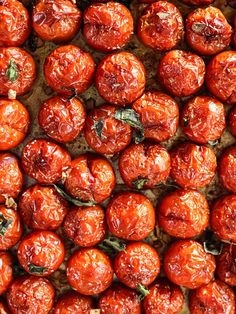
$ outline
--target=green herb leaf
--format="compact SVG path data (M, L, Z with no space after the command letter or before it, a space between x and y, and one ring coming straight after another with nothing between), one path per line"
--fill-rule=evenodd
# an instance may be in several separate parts
M36 274L43 275L43 274L47 269L48 271L48 268L39 266L33 264L29 264L28 267L30 273L32 274Z
M223 243L218 240L215 236L213 232L207 229L205 237L205 241L203 242L203 246L206 253L209 253L216 256L221 254L223 247Z
M139 283L140 284L138 284L136 289L139 294L139 301L141 301L150 293L148 289L146 287Z
M212 146L215 146L219 144L219 139L212 141L208 141L208 144Z
M136 130L132 133L134 133L133 137L134 137L135 144L138 144L142 142L142 140L143 142L145 138L144 135L144 130Z
M188 118L186 117L183 118L183 123L184 127L187 127L189 122Z
M17 68L17 66L13 60L10 60L9 65L6 71L6 74L10 81L12 82L16 81L19 75Z
M109 236L101 242L98 246L101 249L109 255L116 255L117 252L124 251L126 248L126 244L124 240L118 238L113 236Z
M99 121L94 121L94 128L96 132L96 133L100 140L104 139L103 138L102 134L103 126L104 125L102 119L97 120Z
M139 115L132 109L117 109L114 115L114 117L118 120L119 120L128 124L132 127L136 128L140 130L143 130L143 126L141 122L140 123Z
M54 184L55 185L53 185L57 192L66 200L77 206L93 206L94 204L94 202L93 201L87 202L83 202L79 200L75 199L70 196L64 191L61 188Z
M3 236L4 236L7 230L7 229L9 226L13 221L12 219L7 220L1 213L0 216L0 235Z
M201 34L204 29L206 28L206 24L204 23L198 22L194 22L196 23L193 23L191 28L193 32L198 33L196 34Z
M148 181L148 179L146 178L138 178L132 181L132 185L137 189L142 189L144 186Z

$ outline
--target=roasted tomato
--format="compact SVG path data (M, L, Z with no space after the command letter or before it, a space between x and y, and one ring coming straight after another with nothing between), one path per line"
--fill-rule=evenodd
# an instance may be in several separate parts
M236 246L231 244L232 245L225 245L221 253L217 258L217 266L216 271L219 278L226 283L232 286L236 286Z
M211 3L215 1L213 0L180 0L186 4L190 5L193 6L191 5L198 6L203 6L211 4Z
M215 175L217 163L216 161L216 157L212 149L204 146L199 146L188 142L184 142L170 152L171 160L171 176L175 182L184 188L201 188L209 184Z
M107 3L97 3L93 4L86 9L83 16L84 27L83 32L85 39L90 46L95 49L100 51L107 52L118 49L122 48L129 40L133 32L133 19L131 14L129 10L123 5L117 2L112 1Z
M36 229L57 229L61 225L66 214L69 208L68 202L63 199L57 192L54 187L48 186L41 186L37 184L27 189L21 196L18 205L20 214L24 222L29 228Z
M233 38L232 39L234 47L236 48L236 17L234 17L234 27Z
M147 144L133 144L123 151L120 157L119 162L119 170L122 178L128 187L133 187L139 189L148 188L152 188L156 185L160 183L165 182L169 175L170 171L170 157L166 149L160 145L156 144L155 145Z
M137 34L139 38L146 46L162 51L170 50L174 47L179 43L183 36L184 28L184 24L183 19L180 12L177 7L173 4L165 1L159 1L149 5L141 16L138 21Z
M236 145L225 150L222 155L219 162L219 173L221 182L226 189L234 193L236 193Z
M81 12L73 2L69 0L38 0L36 4L33 9L32 21L35 32L45 41L62 42L71 40L75 36L79 30L81 22L82 16Z
M35 179L40 183L51 184L59 181L62 177L64 171L67 170L70 164L71 160L69 153L58 145L52 142L42 139L37 139L30 142L23 148L22 155L22 160L21 158L23 168L27 175Z
M62 46L55 49L48 55L45 61L44 68L44 75L47 82L50 87L58 93L61 94L70 96L75 94L84 92L91 84L93 76L95 69L95 64L90 54L82 50L78 47L73 45L65 45L67 46Z
M155 210L152 204L147 197L141 194L128 192L121 192L113 197L107 206L106 215L108 227L111 233L120 238L128 240L135 240L133 241L144 239L154 229L155 223Z
M11 314L9 309L5 303L6 302L3 302L0 298L0 313L3 314Z
M167 95L163 93L156 91L150 91L144 93L140 98L133 103L132 108L139 114L140 120L144 127L144 134L145 138L151 140L159 142L167 140L173 136L176 132L178 127L179 109L177 104L174 99Z
M211 141L214 141L220 138L226 126L225 117L225 112L224 105L220 102L212 97L204 96L198 96L187 102L187 103L183 108L180 121L181 121L181 126L183 131L191 140L201 144L204 144Z
M82 200L83 201L94 201L95 203L99 203L103 201L110 196L114 188L115 184L115 174L113 169L110 163L103 157L99 156L95 156L91 154L87 153L88 154L83 154L78 157L71 162L71 166L67 172L65 183L65 187L68 193L74 197Z
M234 106L231 111L229 115L229 119L228 123L229 125L230 131L232 134L232 135L236 137L236 106Z
M180 288L172 283L164 279L159 279L156 283L149 287L149 294L145 298L143 302L144 314L161 314L165 313L172 314L178 314L182 309L184 305L184 297L182 292Z
M100 293L107 289L111 285L113 278L113 271L111 262L108 256L101 251L95 248L84 248L72 254L68 262L67 267L67 277L68 281L72 287L80 293L87 295L91 295Z
M52 284L45 278L38 278L34 276L26 275L28 276L22 276L15 279L8 290L7 297L8 304L12 314L17 314L21 313L28 314L46 314L50 312L53 306L55 294L55 290Z
M206 85L209 91L216 97L220 99L220 100L229 104L236 104L236 75L235 71L236 65L236 51L225 51L213 57L210 61L207 67L206 74Z
M61 240L58 235L53 232L49 231L34 231L29 234L20 242L17 253L18 259L21 265L27 272L36 276L46 276L51 274L59 268L64 259L65 251L64 246Z
M224 283L219 280L215 280L191 292L189 298L189 305L190 313L193 314L216 313L235 314L235 298L233 290L228 286Z
M145 70L143 65L136 56L128 52L120 52L111 54L104 58L99 64L96 71L95 80L96 87L99 93L107 102L112 103L119 106L123 106L129 104L134 101L141 96L144 90L146 82L145 75Z
M214 256L205 252L201 244L193 240L180 240L175 242L168 248L164 258L163 264L165 273L169 279L176 284L190 289L194 289L198 288L203 285L208 283L212 280L216 266Z
M203 59L195 54L189 52L178 50L172 50L165 55L161 60L159 64L158 71L158 77L161 84L172 94L179 97L189 96L195 93L200 89L204 82L205 72L205 65Z
M179 238L189 238L194 237L198 235L208 226L209 220L209 207L207 201L203 195L197 191L193 190L184 190L180 189L173 192L165 195L161 202L158 206L158 223L164 230L166 232L172 236Z
M66 217L64 223L64 230L66 235L76 244L82 247L88 247L93 246L97 244L102 241L105 235L106 231L105 217L103 209L99 206L94 206L90 207L76 207L69 212Z
M158 275L160 270L160 260L157 252L154 248L147 244L142 242L133 242L126 245L126 249L124 251L120 251L115 258L114 263L114 269L117 277L122 283L131 288L135 289L140 285L147 286L151 284L155 279Z
M11 255L9 253L0 251L0 295L1 295L6 292L13 278L12 259ZM1 309L0 307L0 313L2 314ZM0 230L0 234L1 236L1 232ZM1 227L1 223L0 225Z
M74 140L81 132L84 126L85 122L86 112L82 103L77 98L73 98L69 100L58 96L54 96L43 103L40 109L38 118L39 124L46 134L54 140L62 143L66 142L70 142Z

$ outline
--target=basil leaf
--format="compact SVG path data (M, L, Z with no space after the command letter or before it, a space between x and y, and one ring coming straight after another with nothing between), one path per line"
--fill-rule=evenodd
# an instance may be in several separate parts
M9 226L13 221L12 219L7 220L1 213L0 216L0 235L3 236L4 236L7 230L7 229Z
M94 204L94 202L93 201L87 202L83 202L79 200L75 199L70 196L64 191L61 188L54 184L55 185L53 185L56 190L60 195L61 196L66 200L77 206L93 206Z
M143 130L143 126L139 119L139 115L132 109L117 109L114 115L114 117L118 120L119 120L128 124L132 127L136 128L140 130Z
M10 60L9 65L6 71L6 74L9 80L12 82L16 81L19 75L17 68L17 66L13 60Z
M132 181L132 185L137 189L142 189L144 186L148 181L148 179L146 178L138 178Z
M102 119L97 120L99 121L94 121L94 128L96 132L96 133L100 140L104 139L103 138L102 134L103 126L104 125Z
M139 297L139 301L141 301L149 294L150 294L149 290L144 286L143 285L139 283L140 284L138 284L136 289L139 294L138 299Z
M43 275L43 273L49 268L38 266L33 264L29 264L28 267L30 273L33 274L38 274Z

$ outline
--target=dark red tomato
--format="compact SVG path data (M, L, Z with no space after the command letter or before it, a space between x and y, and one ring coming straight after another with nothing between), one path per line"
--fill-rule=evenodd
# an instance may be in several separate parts
M70 142L74 140L81 132L84 126L85 122L86 112L82 103L77 98L73 98L69 100L58 96L54 96L43 103L40 109L38 118L39 124L46 134L54 140L62 143L66 142Z
M233 39L232 39L234 47L236 48L236 17L234 17L234 26Z
M160 183L165 182L169 175L170 171L170 158L169 154L165 148L158 144L154 145L148 144L133 144L124 150L121 155L119 161L119 170L122 178L127 186L139 189L148 188L153 188Z
M222 101L227 103L231 105L236 103L236 75L235 71L236 65L236 51L224 51L211 59L207 67L206 74L206 85L208 89L214 96L218 98Z
M111 233L120 238L137 241L145 238L154 229L155 223L155 210L152 204L149 199L145 196L141 194L128 192L121 192L113 197L107 206L106 215L108 227Z
M183 108L180 121L181 121L181 126L183 131L191 140L201 144L204 144L210 141L214 141L220 138L226 126L225 117L225 112L224 105L220 102L214 98L206 96L198 96L187 102L187 103Z
M49 231L34 231L29 234L23 238L19 245L17 253L18 259L21 265L27 272L36 276L47 276L51 274L58 269L64 260L65 252L64 246L62 241L56 233Z
M49 86L59 94L68 95L72 95L75 93L81 93L85 91L90 86L92 81L95 68L95 64L90 54L84 51L80 48L76 46L72 45L68 45L55 48L47 57L44 64L44 75L47 82Z
M219 161L219 174L222 185L223 183L224 188L234 193L236 193L236 145L225 150L222 155Z
M78 157L71 162L71 166L67 172L65 183L65 187L68 193L74 197L82 200L83 201L93 201L96 203L104 202L103 201L110 196L115 186L115 174L113 169L110 163L104 157L100 156L95 156L91 154L87 153L88 154L83 154Z
M86 295L92 295L100 293L107 289L111 285L113 278L113 271L111 262L108 256L101 251L95 248L84 248L72 254L68 262L67 267L67 277L68 281L72 288L76 290L80 293Z
M59 42L70 41L78 32L80 27L82 16L81 12L73 2L69 0L38 0L36 4L33 9L32 22L33 27L35 31L43 40L48 41Z
M171 176L175 182L184 188L201 188L209 184L215 175L217 163L216 161L216 157L212 149L205 146L201 146L193 144L188 142L184 142L170 152L171 160Z
M0 302L0 313L3 314L11 314L9 309L5 303L5 301L4 303L1 299Z
M167 280L162 278L162 279L157 280L157 282L148 288L149 294L145 298L143 302L144 314L161 314L165 313L172 314L178 314L183 309L184 303L184 297L182 292L180 288Z
M55 290L52 284L45 278L38 278L34 276L26 275L28 276L22 276L15 279L8 290L7 297L8 304L12 314L46 314L50 312L53 306L54 302L55 294Z
M57 229L61 225L66 214L69 208L68 202L63 199L57 192L54 187L48 186L41 186L37 184L27 189L21 196L18 205L19 211L22 218L24 222L29 228L34 229L41 229L50 230Z
M236 286L236 246L234 245L225 245L221 253L217 258L217 266L216 271L219 278L223 281L229 285L234 286Z
M182 0L182 2L191 6L193 5L196 6L202 6L211 4L211 3L215 1L213 0Z
M0 295L1 295L6 292L13 278L13 274L12 263L13 261L11 255L7 252L0 251ZM2 314L1 309L0 307L0 313Z
M214 256L205 252L201 244L193 240L180 240L175 242L168 248L164 257L163 265L165 273L169 280L178 285L183 286L190 289L194 289L198 288L203 285L209 283L213 278L216 265L215 266L215 261Z
M107 102L120 106L124 106L131 103L141 96L144 90L146 82L145 75L145 69L143 65L136 56L128 52L120 52L111 54L105 57L98 65L95 77L95 81L96 87L99 93Z
M191 292L189 298L189 308L191 314L195 314L216 313L235 314L235 298L233 290L228 286L224 283L218 280L215 280Z
M124 251L120 251L115 258L114 263L114 269L117 277L122 283L131 288L135 289L140 284L146 286L150 285L155 279L158 275L160 271L160 260L157 252L154 248L147 244L142 242L133 242L126 245L126 249Z
M90 46L94 49L106 52L122 48L129 40L132 34L134 29L132 16L129 10L123 5L117 2L112 1L107 3L96 3L89 6L85 11L83 17L84 26L83 33L85 39Z
M42 139L37 139L30 142L23 148L22 155L22 160L21 158L23 168L26 174L39 182L39 183L50 184L54 183L58 181L62 178L63 172L67 170L70 164L71 160L69 153L58 145L52 142Z
M228 124L230 125L228 125L230 129L230 131L232 134L232 135L236 137L236 106L234 106L231 111L229 115L229 119Z
M172 50L165 55L161 60L159 64L158 71L158 78L160 83L165 87L167 91L176 96L180 97L189 96L195 93L200 89L204 82L205 72L205 65L203 59L197 55L190 52L183 51L179 50Z
M209 220L209 207L207 201L203 195L197 191L193 190L184 190L180 189L173 192L165 195L161 202L158 206L158 223L164 230L166 232L172 236L179 238L189 238L194 237L198 235L208 226Z

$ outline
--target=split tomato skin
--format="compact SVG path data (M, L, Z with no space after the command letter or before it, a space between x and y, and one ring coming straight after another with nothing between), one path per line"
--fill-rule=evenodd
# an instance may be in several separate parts
M12 265L13 261L12 257L9 252L0 251L0 272L1 276L0 285L0 295L4 294L7 290L10 284L13 279L13 270ZM0 308L0 313L2 314L1 309L1 305ZM4 312L2 313L4 314Z
M235 245L231 245L225 244L221 253L216 259L216 266L217 264L216 272L218 276L222 281L231 286L235 286L236 284L236 247Z
M232 146L232 147L226 149L222 154L219 161L219 174L221 182L224 188L231 192L236 193L236 187L235 182L236 184L235 176L236 158L235 160L236 154L236 146Z

